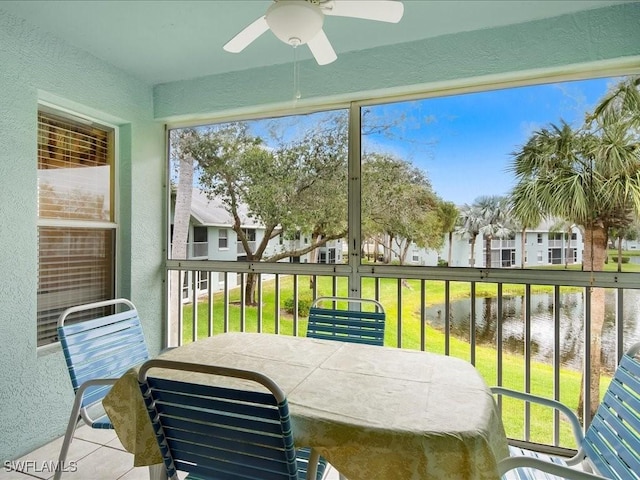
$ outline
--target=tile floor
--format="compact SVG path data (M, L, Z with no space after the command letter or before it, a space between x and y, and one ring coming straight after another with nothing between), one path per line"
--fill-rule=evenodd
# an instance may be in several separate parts
M125 451L114 432L110 430L97 430L82 426L76 430L76 434L71 444L67 462L75 461L78 469L74 472L64 473L61 478L71 480L149 480L149 467L133 467L132 455ZM46 462L57 461L63 438L58 439L24 456L12 463L13 467L22 467L22 471L8 470L3 464L0 468L0 480L32 480L36 479L47 480L53 478L53 472L48 472ZM326 480L338 480L339 476L336 470L330 468Z

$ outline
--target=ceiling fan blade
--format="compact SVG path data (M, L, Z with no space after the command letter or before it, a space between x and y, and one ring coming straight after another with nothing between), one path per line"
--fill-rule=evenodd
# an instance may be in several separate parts
M316 36L307 43L314 57L319 65L326 65L336 60L337 56L331 44L323 30L320 30Z
M404 8L402 1L390 0L335 0L322 5L322 10L324 14L328 15L348 17L379 21L393 23L397 23L402 19Z
M235 36L223 46L224 50L232 53L236 53L240 52L255 40L269 29L265 16L259 18L249 25Z

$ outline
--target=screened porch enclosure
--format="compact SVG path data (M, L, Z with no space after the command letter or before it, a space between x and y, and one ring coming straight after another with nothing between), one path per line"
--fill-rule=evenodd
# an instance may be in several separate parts
M594 102L606 98L613 78L578 81L430 98L395 99L351 103L343 109L280 115L172 129L168 136L172 154L169 169L175 192L169 202L172 248L167 264L169 345L175 346L225 332L251 332L305 336L310 302L321 296L368 298L381 302L387 312L385 346L428 351L463 358L477 367L488 383L562 400L580 413L586 429L623 351L640 338L637 316L640 294L636 266L618 263L608 246L615 236L624 236L621 223L607 226L607 245L597 244L589 221L559 207L531 213L531 196L517 196L524 181L520 159L529 154L528 145L553 127L559 113L546 113L547 127L522 129L526 108L511 130L481 127L508 105L528 96L533 103L552 98L559 91L586 92ZM565 453L575 448L568 423L559 416L522 402L499 399L508 435L515 441ZM188 249L175 248L206 227L209 257L195 259ZM584 188L589 193L585 208L594 212L607 202L597 195L601 187L588 176ZM574 111L574 133L588 135L591 127L581 123L591 110ZM591 163L592 172L610 159L603 155ZM229 255L227 242L239 247ZM462 139L467 148L451 147ZM206 211L218 213L208 220ZM632 221L623 226L636 229Z

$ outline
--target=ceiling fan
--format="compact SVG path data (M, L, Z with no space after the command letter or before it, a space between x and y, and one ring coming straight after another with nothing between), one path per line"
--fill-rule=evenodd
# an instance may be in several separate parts
M296 47L300 45L307 44L318 64L323 65L336 61L337 55L322 28L325 15L356 18L394 23L399 22L405 10L402 1L392 0L274 0L273 4L267 9L266 14L250 24L223 46L224 50L234 53L240 52L269 29L283 42Z

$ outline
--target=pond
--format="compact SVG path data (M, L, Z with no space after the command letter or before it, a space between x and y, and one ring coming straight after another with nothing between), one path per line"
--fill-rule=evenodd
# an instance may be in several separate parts
M584 297L581 292L560 294L560 354L561 364L567 368L581 369L584 339ZM553 359L554 339L554 301L553 294L531 294L531 349L534 360L551 363ZM524 296L503 296L503 343L505 351L522 354L524 350ZM497 298L476 298L476 344L495 346L497 337ZM640 292L633 290L625 290L623 319L624 341L625 348L640 340ZM605 322L602 335L603 365L612 370L615 368L615 344L616 338L615 315L615 291L606 291ZM470 334L470 299L451 301L450 324L450 334L468 341ZM435 328L444 329L444 305L435 305L426 309L426 321Z

